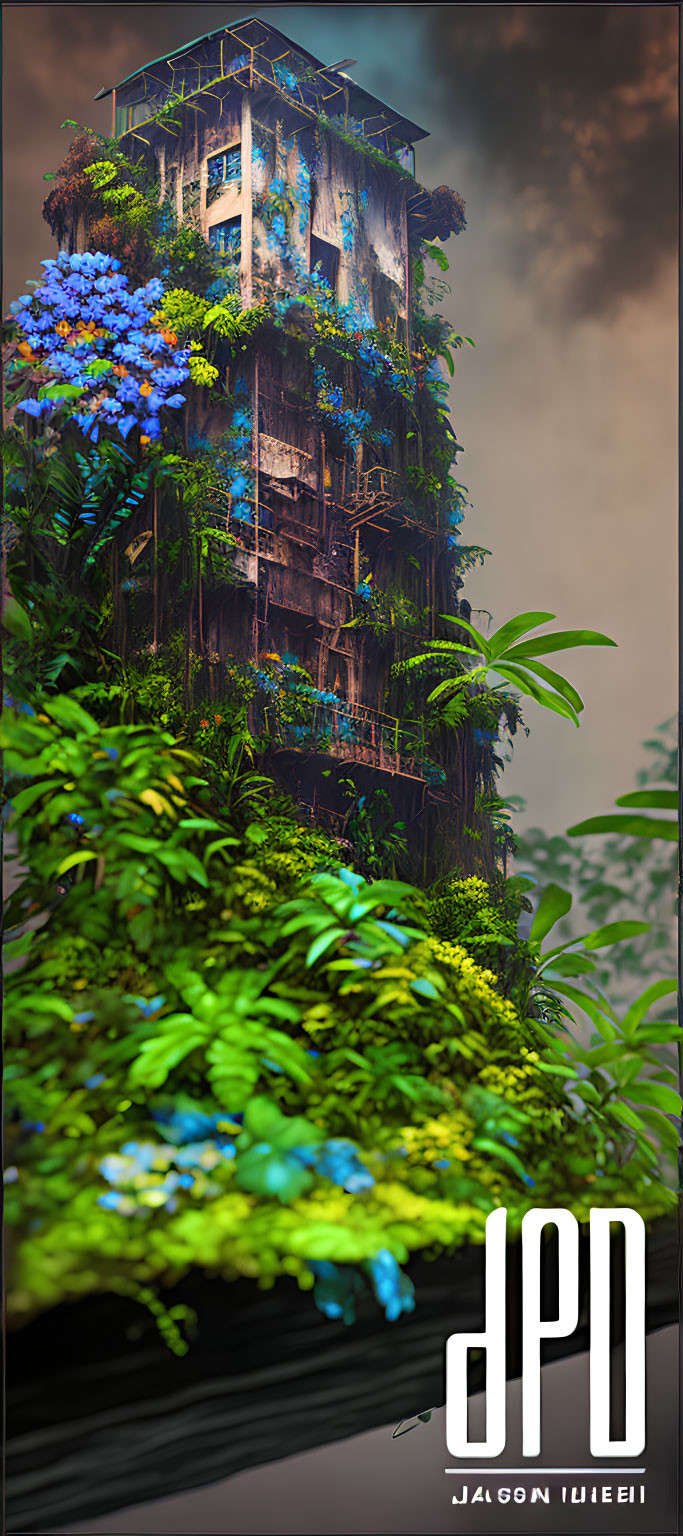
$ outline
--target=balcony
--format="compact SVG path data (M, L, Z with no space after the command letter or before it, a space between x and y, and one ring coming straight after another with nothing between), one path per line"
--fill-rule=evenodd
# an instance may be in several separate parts
M444 782L444 775L429 759L422 721L402 721L369 706L341 702L338 706L316 703L307 712L303 723L281 722L274 706L264 706L257 712L260 728L273 740L277 750L292 750L310 755L321 754L332 756L340 762L360 764L377 771L416 780L426 785L437 787Z

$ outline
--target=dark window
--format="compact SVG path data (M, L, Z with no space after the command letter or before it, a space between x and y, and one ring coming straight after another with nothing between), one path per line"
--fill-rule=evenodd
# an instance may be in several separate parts
M241 217L233 218L209 227L208 234L209 244L212 250L217 254L230 257L234 261L239 262L241 255Z
M154 110L154 105L145 98L121 107L117 106L115 116L115 131L117 136L131 130L143 122L149 119Z
M311 234L310 249L310 268L312 272L318 266L322 276L328 284L332 292L336 292L339 266L339 249Z
M208 162L208 173L207 206L209 206L226 190L229 185L239 183L241 178L241 147L239 143L210 158Z

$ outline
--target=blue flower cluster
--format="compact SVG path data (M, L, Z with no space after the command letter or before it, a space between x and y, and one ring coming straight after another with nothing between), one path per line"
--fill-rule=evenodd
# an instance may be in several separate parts
M230 1115L220 1112L209 1116L198 1110L160 1109L152 1111L152 1119L159 1125L167 1144L131 1141L122 1146L120 1154L107 1155L98 1166L100 1172L112 1188L98 1197L98 1204L126 1216L140 1214L147 1208L163 1208L171 1214L177 1209L177 1191L191 1190L195 1197L210 1197L221 1192L222 1187L206 1176L222 1164L235 1158L234 1139L241 1129L242 1115Z
M314 703L341 707L342 701L335 693L317 688L309 684L288 682L288 692L308 699Z
M415 1306L414 1287L411 1281L401 1270L393 1254L388 1250L382 1249L368 1265L372 1283L377 1299L383 1307L388 1321L394 1321L403 1313L411 1313Z
M231 1115L221 1112L211 1115L207 1115L197 1110L187 1110L157 1109L152 1112L152 1118L160 1127L163 1135L173 1144L182 1146L211 1138L221 1145L225 1144L228 1136L236 1134L242 1123L243 1115Z
M324 1315L333 1320L341 1319L346 1325L352 1325L355 1321L355 1295L364 1289L364 1281L361 1274L349 1266L340 1266L328 1261L309 1261L308 1267L316 1278L313 1295L316 1306Z
M341 1319L348 1326L355 1321L356 1296L364 1287L363 1278L359 1271L349 1266L341 1266L329 1261L308 1261L308 1267L315 1277L314 1298L315 1304L324 1315L335 1320ZM404 1313L411 1313L415 1308L414 1288L412 1282L401 1270L394 1256L385 1248L364 1266L370 1279L376 1298L384 1309L388 1321L394 1321Z
M340 209L340 220L342 231L342 241L343 249L347 252L351 252L353 248L354 222L353 215L349 207Z
M311 179L309 169L305 160L301 159L297 173L296 181L298 194L299 212L299 225L300 235L306 236L308 225L311 191Z
M175 337L153 325L153 312L163 294L163 284L157 278L131 292L118 260L102 253L76 253L70 256L63 252L54 260L43 261L45 280L32 296L23 296L10 307L16 324L24 334L23 360L44 371L50 381L36 396L23 400L17 408L34 417L51 414L63 400L69 400L71 413L84 434L96 442L102 425L115 429L125 439L135 426L148 441L161 437L160 412L164 407L179 408L186 402L178 387L189 378L188 351L174 349Z
M254 479L249 463L252 433L252 413L250 400L245 404L235 405L225 439L226 447L214 451L214 463L217 477L222 483L225 491L232 496L231 516L238 521L249 523L253 522L252 502L254 493ZM234 384L235 395L249 394L245 379L238 377Z
M278 694L280 690L277 679L267 672L258 669L255 673L255 681L262 690L272 695Z
M336 1185L350 1193L360 1193L374 1186L374 1177L360 1160L352 1143L342 1139L338 1139L311 1146L306 1146L292 1150L292 1155L304 1166L310 1168Z
M223 1162L235 1158L235 1145L227 1142L220 1146L210 1140L173 1148L150 1142L127 1142L119 1153L107 1155L99 1164L99 1171L112 1188L98 1197L97 1204L123 1215L142 1214L147 1208L163 1209L172 1214L177 1208L177 1190L192 1190L195 1195L208 1196L219 1194L222 1187L205 1176Z
M371 419L370 413L359 407L356 411L344 408L342 390L337 386L331 385L324 368L319 364L313 368L314 381L319 409L337 425L347 447L355 448L359 446L370 425Z

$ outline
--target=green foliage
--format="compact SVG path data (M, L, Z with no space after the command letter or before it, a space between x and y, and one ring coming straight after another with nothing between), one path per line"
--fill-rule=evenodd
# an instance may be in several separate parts
M595 980L612 1001L628 1004L644 981L653 981L676 970L676 927L677 851L670 839L636 837L627 833L620 820L619 835L583 836L549 836L536 827L520 834L516 868L531 875L541 889L551 881L570 890L592 926L643 915L651 926L647 935L622 943L616 951L608 949L595 956L599 963ZM645 743L646 759L637 776L638 793L659 793L648 786L667 785L666 794L675 794L678 768L675 718L659 727L655 736ZM558 938L567 939L577 930L570 912L557 926Z
M443 940L461 945L480 966L495 973L505 994L516 998L524 983L529 981L531 966L528 948L518 937L517 932L523 898L511 882L500 882L495 890L482 879L472 876L463 879L453 878L444 882L434 893L428 907L429 922L435 935Z
M642 838L661 839L678 843L678 808L679 798L676 790L664 789L648 789L629 793L617 799L615 803L618 807L642 809L649 811L664 809L677 813L671 818L609 814L587 819L568 829L567 836L572 837L609 833Z
M315 1261L363 1266L385 1249L401 1263L415 1250L436 1253L482 1236L487 1212L504 1201L516 1226L530 1203L566 1204L584 1217L590 1204L629 1198L646 1213L661 1210L666 1196L652 1180L653 1154L643 1148L640 1127L619 1119L632 1077L603 1092L598 1115L578 1111L555 1068L557 1047L542 1019L525 1019L463 945L430 936L424 896L409 885L334 869L334 843L303 827L236 752L221 773L153 726L102 726L72 698L44 698L36 714L6 711L3 734L19 880L6 910L15 968L7 979L6 1161L18 1176L7 1186L6 1219L19 1230L8 1291L13 1321L87 1290L169 1284L194 1264L226 1276L251 1275L264 1285L286 1272L308 1287ZM176 1115L217 1117L218 1132L169 1145L162 1127L169 1104ZM664 1079L655 1077L641 1116L650 1136L670 1103ZM640 1014L621 1021L624 1037L646 1039L646 998ZM621 1135L633 1147L629 1163L616 1163L611 1150ZM22 930L28 907L44 915L38 929ZM604 1170L599 1187L587 1185L587 1168ZM593 1058L589 1069L604 1078L605 1065Z
M520 641L521 636L554 618L553 614L538 612L522 613L510 620L487 639L463 617L441 616L471 636L475 645L443 640L432 640L427 651L411 659L406 665L413 668L433 666L435 659L450 663L456 675L445 679L429 694L427 702L433 704L442 700L452 703L453 699L476 682L486 682L491 673L514 685L521 693L579 725L578 713L583 710L583 701L569 681L538 660L539 656L565 649L599 645L613 646L615 642L603 635L589 630L565 631ZM461 659L463 655L471 657L481 656L484 661L479 665L464 667Z
M343 829L353 847L357 867L366 879L381 879L395 872L397 857L406 853L405 824L396 818L391 800L385 790L375 789L369 797L359 795L353 778L339 780L339 786L352 802L344 818Z

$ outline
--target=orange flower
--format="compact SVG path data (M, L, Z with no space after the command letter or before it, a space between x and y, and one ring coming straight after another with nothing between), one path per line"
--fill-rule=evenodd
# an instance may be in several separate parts
M128 376L128 370L124 366L119 364L113 366L112 373L120 377L124 378Z
M18 350L22 355L30 361L35 361L34 354L28 342L23 340L19 345Z
M141 446L145 446L149 444L151 440L149 436L142 434L140 437L140 442Z
M209 723L207 719L204 719L200 720L200 728L208 728Z
M64 337L68 335L70 331L70 327L68 321L62 320L55 326L56 333Z
M147 382L143 382L139 387L139 391L141 395L146 396L150 395L152 392L152 385Z
M221 723L223 717L219 714L214 715L214 717L215 723Z
M176 346L178 339L176 333L169 329L162 329L162 338L171 346Z

